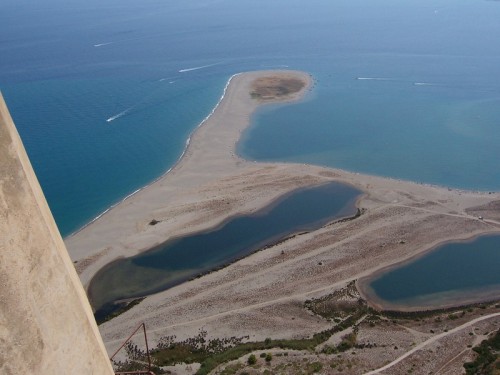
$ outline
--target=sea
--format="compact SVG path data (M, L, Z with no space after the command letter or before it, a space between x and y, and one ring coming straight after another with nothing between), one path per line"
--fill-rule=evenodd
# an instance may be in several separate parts
M258 111L237 147L240 155L255 160L309 163L453 188L492 191L500 191L500 1L477 0L192 0L184 1L162 0L0 0L0 88L17 126L61 233L66 237L169 170L179 158L191 133L216 105L230 76L239 72L267 69L295 69L310 72L316 82L302 103L270 106Z

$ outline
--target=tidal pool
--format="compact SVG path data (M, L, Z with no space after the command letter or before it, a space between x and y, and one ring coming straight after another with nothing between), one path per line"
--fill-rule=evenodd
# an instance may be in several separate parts
M215 269L297 232L316 229L333 220L355 215L357 211L355 204L361 192L350 186L338 183L329 183L320 186L297 190L279 199L267 207L254 214L230 218L218 227L188 236L173 239L148 251L129 258L117 260L100 270L90 283L89 294L92 305L97 310L96 315L108 313L113 310L116 301L149 295L166 289L189 279L199 274Z

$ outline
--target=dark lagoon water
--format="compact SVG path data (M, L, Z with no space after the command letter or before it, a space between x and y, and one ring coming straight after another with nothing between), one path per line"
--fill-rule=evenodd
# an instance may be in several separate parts
M112 205L169 170L181 154L190 133L215 106L230 75L241 71L278 68L302 69L313 74L317 83L311 95L301 104L266 109L254 117L254 123L239 146L239 152L250 159L306 162L448 186L486 190L500 189L500 42L500 1L467 0L313 0L198 0L182 1L160 0L43 0L2 0L0 16L0 85L61 232L66 235L84 225Z
M354 215L356 211L355 202L361 192L349 186L337 183L330 183L322 186L298 190L282 198L270 206L253 215L236 217L230 219L219 227L208 231L172 240L149 251L130 258L116 261L99 272L92 281L89 288L90 297L94 308L99 309L105 305L117 300L147 295L168 288L202 272L205 272L249 254L258 249L296 232L317 228L332 220Z
M469 241L448 243L440 246L426 255L383 273L368 284L368 294L373 296L375 301L389 308L408 308L412 309L438 307L460 303L500 298L500 235L485 235Z

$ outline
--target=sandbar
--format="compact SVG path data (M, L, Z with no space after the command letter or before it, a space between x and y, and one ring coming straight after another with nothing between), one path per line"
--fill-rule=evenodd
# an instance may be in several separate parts
M176 335L179 339L193 337L203 328L213 337L249 336L251 340L262 340L268 337L292 338L305 337L329 327L330 323L308 313L303 307L304 300L329 294L351 282L389 266L413 257L447 240L464 239L483 234L500 231L499 194L458 190L304 164L255 162L244 160L235 153L235 146L244 130L250 123L252 113L265 103L291 102L303 99L314 86L314 79L308 73L293 71L258 71L238 74L232 77L219 104L210 116L196 129L182 158L169 173L112 209L97 220L65 240L68 249L85 287L98 270L118 257L131 256L175 237L214 227L229 217L258 210L284 194L298 188L334 181L350 184L365 193L357 204L363 215L354 220L332 223L312 232L302 233L265 250L251 255L220 270L148 297L132 309L99 327L109 351L113 350L139 323L146 322L153 346L164 335ZM297 92L276 97L276 92L255 94L254 84L259 78L294 78L306 82Z

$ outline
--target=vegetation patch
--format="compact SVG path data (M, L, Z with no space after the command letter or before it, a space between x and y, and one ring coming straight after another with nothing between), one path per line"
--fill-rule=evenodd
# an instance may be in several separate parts
M137 305L145 299L146 298L138 298L128 302L119 303L115 304L118 308L113 308L111 312L107 314L94 314L94 316L98 325L100 325L122 314Z
M476 359L472 362L465 363L464 366L467 375L473 375L477 374L486 375L500 375L500 329L493 336L487 340L484 340L479 346L472 348L477 354Z
M175 336L162 337L157 347L150 351L156 374L163 374L161 367L174 365L180 363L197 363L201 365L196 375L208 374L221 365L248 356L245 362L238 362L220 370L224 374L241 374L242 369L247 366L255 369L265 364L267 371L277 371L287 373L299 373L312 374L326 370L322 366L329 366L328 371L341 372L354 366L351 360L339 358L328 363L315 362L300 363L293 360L285 364L281 363L278 357L288 356L288 352L269 353L271 349L293 350L316 353L319 345L323 344L321 351L325 354L336 354L340 357L341 353L352 350L376 347L375 343L359 343L357 336L361 322L371 327L383 322L396 324L400 320L410 320L419 321L425 318L432 318L440 322L445 319L450 321L458 319L478 308L486 308L491 305L481 304L434 311L410 312L379 312L369 307L359 294L353 281L341 289L323 297L306 301L304 307L316 315L332 321L332 327L323 331L315 333L311 337L299 339L274 339L268 338L264 341L248 342L248 336L222 339L208 339L206 331L201 330L197 336L183 341L177 341ZM467 374L489 374L500 375L500 362L498 358L500 337L498 331L493 339L484 342L479 347L474 349L478 354L476 361L466 364ZM129 346L127 350L128 358L126 363L121 364L121 371L143 369L147 361L145 353L136 347ZM352 331L345 334L337 345L324 345L335 334L346 330L352 327ZM260 358L253 353L261 351Z
M281 339L273 340L269 338L260 342L243 342L249 336L238 338L234 337L227 339L215 339L207 340L207 331L202 331L195 337L179 342L175 341L176 336L167 336L161 339L157 347L151 350L152 361L156 369L155 373L162 374L160 367L174 365L178 363L202 363L196 375L207 375L219 365L238 359L245 355L258 351L264 351L274 348L309 351L313 352L318 345L323 343L334 334L353 326L367 311L366 307L360 309L330 329L314 334L311 338L297 339ZM118 364L121 371L134 371L137 367L144 370L144 365L147 361L146 353L137 347L130 344L127 348L128 361ZM248 359L248 364L257 363L257 358L252 354ZM264 360L269 363L273 358L270 353L266 353Z
M272 100L288 96L297 92L304 88L306 83L301 79L289 77L270 76L256 79L252 85L252 89L250 94L252 98L264 100Z
M147 356L145 352L141 350L135 345L128 341L124 348L128 358L124 361L117 361L113 360L112 364L113 366L114 372L122 372L145 371L147 368ZM161 375L171 373L166 371L155 365L151 365L151 370L157 375Z
M362 299L356 288L354 280L345 287L333 293L317 299L307 300L305 303L305 307L313 313L327 319L339 322L360 310L366 310L367 308L366 302Z

